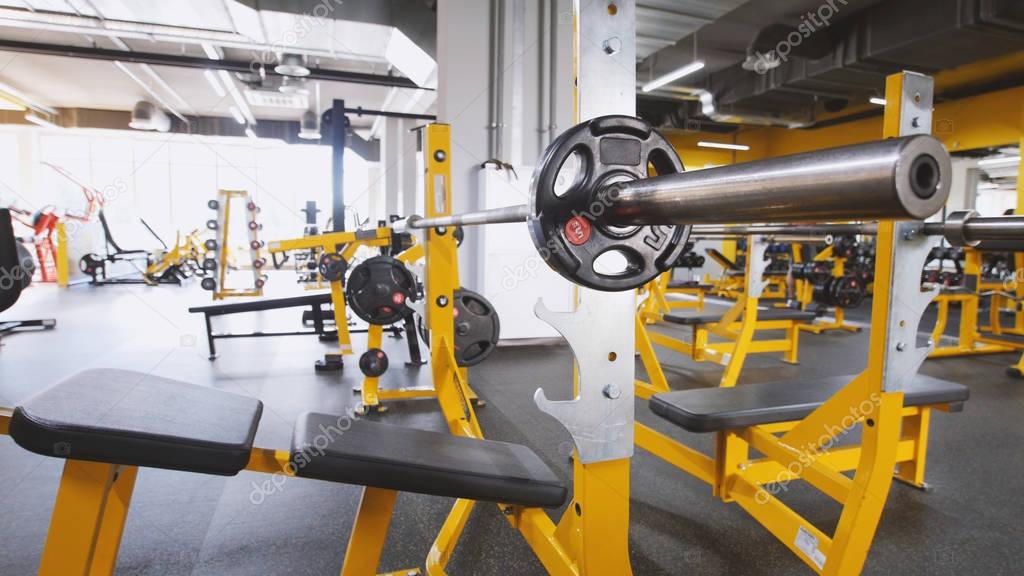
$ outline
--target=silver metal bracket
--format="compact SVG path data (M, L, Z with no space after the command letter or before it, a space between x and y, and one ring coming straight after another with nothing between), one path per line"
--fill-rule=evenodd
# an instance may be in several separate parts
M578 309L572 312L552 312L539 299L535 307L536 315L556 329L567 341L573 353L579 370L578 393L574 399L567 401L550 401L541 388L535 391L534 400L539 409L557 419L571 435L581 463L590 463L631 457L633 453L634 397L634 330L631 323L623 325L613 311L633 304L636 298L633 291L613 293L588 290Z
M921 272L930 251L939 241L938 237L924 235L922 222L901 222L896 224L892 262L892 280L889 288L890 304L887 316L887 337L883 384L883 389L887 391L899 391L909 384L935 345L930 340L925 347L917 347L918 330L925 309L940 291L936 286L926 290L921 289Z
M765 237L761 235L750 235L748 238L747 249L747 266L746 268L748 291L747 297L751 297L760 298L764 290L767 285L767 281L764 276L766 268L765 255L767 246L767 242Z

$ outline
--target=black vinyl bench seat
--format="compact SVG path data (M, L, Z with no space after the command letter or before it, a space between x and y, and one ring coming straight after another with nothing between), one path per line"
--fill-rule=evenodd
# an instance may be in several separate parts
M817 316L813 311L809 311L781 308L771 308L764 310L758 310L757 317L758 321L781 321L785 320L800 321L813 321ZM694 326L719 322L725 312L713 312L709 313L690 315L681 315L669 314L662 317L664 321L674 324Z
M655 414L691 432L710 432L742 428L758 425L792 421L803 419L830 398L853 379L853 374L810 381L791 381L743 385L727 388L707 388L677 391L656 394L651 398L650 407ZM964 385L918 374L904 390L904 406L950 405L951 410L959 410L969 396L969 389Z
M330 292L324 292L283 298L251 300L238 302L222 303L191 307L187 310L191 313L201 313L214 316L299 307L330 304L332 300Z
M696 281L678 281L674 280L668 282L667 287L669 289L692 289L709 290L713 288L713 286L708 284L702 284Z
M235 475L247 465L263 406L259 400L219 390L125 370L100 369L81 372L43 391L15 408L10 423L10 436L22 448L42 455L81 460L222 475Z
M327 330L326 322L333 313L324 307L332 304L332 295L329 291L281 298L264 299L225 303L222 302L188 308L189 313L202 313L204 317L210 360L217 358L216 340L230 338L244 338L315 335L324 340L336 334L333 330ZM280 332L257 331L241 333L214 333L211 319L215 317L246 313L295 308L308 306L314 329Z
M490 440L483 440L362 420L354 421L346 417L317 413L305 413L297 422L292 442L291 459L297 476L307 478L438 496L496 502L533 507L556 508L565 502L567 488L534 452L525 446Z

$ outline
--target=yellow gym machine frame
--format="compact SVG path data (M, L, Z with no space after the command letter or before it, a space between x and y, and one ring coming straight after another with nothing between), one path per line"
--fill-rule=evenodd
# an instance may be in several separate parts
M636 424L637 445L712 486L713 494L726 502L736 502L818 574L859 575L868 553L894 476L914 485L923 486L925 452L928 438L929 411L903 407L902 385L913 379L928 348L917 349L915 339L920 317L934 293L912 293L919 285L921 268L931 244L918 235L912 239L904 226L892 221L879 221L875 278L867 369L802 421L717 432L714 458L707 456L642 424ZM906 72L887 77L884 138L909 134L913 126L930 126L930 120L920 122L920 115L931 116L931 78ZM764 487L800 478L844 506L833 536L827 535L781 501ZM863 432L860 445L827 450L837 434L860 422ZM915 115L916 123L902 121L909 114ZM764 457L750 458L751 447ZM842 473L855 470L853 478ZM903 109L914 105L915 111Z
M285 240L269 242L267 248L270 253L317 249L321 254L338 252L345 261L350 261L360 247L380 248L391 246L393 229L386 227L350 232L334 232ZM364 413L372 411L386 411L383 401L392 400L438 397L437 389L430 387L409 387L394 389L380 389L379 377L365 376L362 382L360 411ZM329 282L340 356L353 354L351 335L348 327L343 278ZM417 243L397 255L397 259L408 265L424 257L424 249L422 244ZM367 333L367 348L382 348L384 326L370 324ZM472 400L477 400L475 393L470 392Z
M182 238L181 233L177 231L174 246L169 250L156 253L160 257L146 268L143 277L149 285L156 285L156 281L151 279L157 278L173 266L183 267L187 261L198 262L205 249L200 238L199 230L193 230Z
M655 323L665 314L677 309L694 309L700 311L704 309L705 292L708 287L699 283L699 282L691 285L671 286L671 280L673 273L673 268L663 273L640 289L640 293L645 295L639 307L640 315L645 324ZM686 295L687 299L669 299L668 295Z
M1018 334L1019 325L1024 324L1024 320L1018 312L1014 327L1003 328L1000 323L1000 317L1003 300L1010 301L1010 297L1000 291L1004 289L1001 284L997 286L982 281L981 272L982 252L967 248L965 252L964 266L965 288L961 290L950 290L942 293L935 299L938 305L936 322L933 328L931 337L935 347L928 358L935 358L1011 352L1024 350L1024 342L1008 340L996 337L1003 334ZM960 309L958 332L954 342L948 346L941 343L947 327L952 303L959 303ZM979 328L978 320L981 297L989 294L992 299L990 303L990 325L983 329ZM990 335L983 334L985 328ZM985 291L992 288L992 292Z
M743 275L731 269L732 262L726 260L725 255L715 250L707 249L706 254L724 269L720 277L710 283L709 291L717 296L730 299L738 300L743 297L746 284L745 274L746 266ZM764 276L764 289L761 297L768 299L785 299L788 295L788 287L785 275L773 274ZM737 256L746 254L749 249L743 250L738 249L733 251ZM736 240L730 240L734 245Z
M831 330L842 330L850 332L859 332L862 328L845 322L845 310L839 306L834 306L832 312L834 317L831 321L802 324L798 329L818 334ZM844 277L846 258L834 257L833 246L828 246L816 254L812 260L817 262L830 260L833 262L832 277L837 279ZM800 304L802 309L806 310L813 301L814 284L808 279L794 279L794 288L796 299ZM793 248L794 262L800 262L800 246L795 244Z
M795 320L758 320L759 300L767 281L762 275L764 268L763 256L766 245L763 237L750 236L747 243L748 251L754 256L746 258L742 290L737 291L737 300L716 323L696 324L692 327L692 341L688 342L648 328L652 315L641 308L636 317L636 337L637 349L651 382L636 379L636 394L645 399L656 393L671 391L653 345L658 345L688 356L698 362L711 361L726 367L718 386L729 387L736 385L748 354L782 352L784 362L798 364L799 327L805 323ZM758 330L783 330L786 336L779 339L754 340L754 336ZM711 334L723 338L726 342L710 342Z

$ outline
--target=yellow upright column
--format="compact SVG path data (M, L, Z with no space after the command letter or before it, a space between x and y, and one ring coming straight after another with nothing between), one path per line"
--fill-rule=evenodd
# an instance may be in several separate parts
M66 226L63 222L58 222L55 227L57 239L57 248L55 256L55 263L57 275L57 282L58 286L64 288L68 287L70 275L68 257L68 238Z

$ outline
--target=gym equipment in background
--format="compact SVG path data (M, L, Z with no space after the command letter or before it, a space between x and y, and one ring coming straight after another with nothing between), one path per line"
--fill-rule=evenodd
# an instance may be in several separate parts
M0 312L7 310L19 299L22 292L30 286L35 269L35 264L28 249L20 242L16 240L12 225L12 215L9 209L0 209ZM35 320L0 320L0 337L15 332L27 330L46 330L54 328L57 322L53 319L37 319Z
M201 267L210 274L201 281L202 288L211 292L214 300L220 300L230 297L261 297L268 277L263 270L267 262L261 254L266 244L258 238L262 225L256 220L260 209L253 200L251 194L244 190L232 190L220 189L217 194L217 198L208 201L207 206L216 212L216 218L207 221L206 227L215 233L215 239L204 242L205 254ZM232 249L232 244L235 240L230 236L230 225L232 221L232 203L242 203L246 230L245 247L240 250L248 256L248 263L244 265L234 257L236 251ZM232 270L242 270L247 266L251 272L252 281L251 286L236 288L228 286Z

